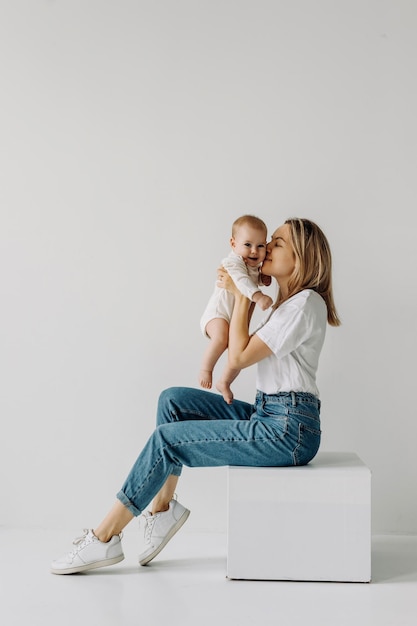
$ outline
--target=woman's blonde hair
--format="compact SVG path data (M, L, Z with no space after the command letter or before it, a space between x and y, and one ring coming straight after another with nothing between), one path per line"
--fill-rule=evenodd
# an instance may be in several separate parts
M296 259L295 268L288 282L288 298L304 289L312 289L322 296L327 306L327 321L332 326L339 326L341 322L338 316L333 299L332 280L332 260L330 248L327 238L319 227L312 221L302 218L290 218L284 222L290 226L291 237ZM278 298L278 306L281 300Z

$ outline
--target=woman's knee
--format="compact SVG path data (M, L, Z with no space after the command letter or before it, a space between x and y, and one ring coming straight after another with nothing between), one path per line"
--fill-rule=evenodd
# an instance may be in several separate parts
M171 387L162 391L159 396L157 412L157 425L169 423L174 421L178 421L178 409L183 391L183 387Z
M169 421L170 413L171 415L170 409L172 393L171 395L170 391L171 391L169 388L162 391L159 396L157 408L157 417L156 421L158 426Z

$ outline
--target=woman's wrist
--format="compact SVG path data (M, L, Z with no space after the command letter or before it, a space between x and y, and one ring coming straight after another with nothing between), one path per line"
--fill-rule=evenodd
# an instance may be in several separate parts
M251 300L244 295L239 291L235 294L235 298L234 309L238 308L244 310L249 309L251 302Z

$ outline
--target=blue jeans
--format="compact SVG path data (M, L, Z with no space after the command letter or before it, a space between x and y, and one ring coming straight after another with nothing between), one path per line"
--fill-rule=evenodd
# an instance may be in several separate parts
M137 517L153 499L170 475L180 476L183 465L191 467L208 467L234 465L247 466L282 466L305 465L316 455L320 444L320 400L312 394L291 392L268 395L258 391L254 405L235 399L231 405L226 404L222 396L211 392L192 388L174 387L163 391L160 395L157 412L157 426L132 468L117 498Z

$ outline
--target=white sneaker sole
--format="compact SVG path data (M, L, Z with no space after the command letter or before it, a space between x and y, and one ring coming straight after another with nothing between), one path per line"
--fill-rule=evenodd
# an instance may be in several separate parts
M187 520L190 514L190 510L185 510L181 517L179 519L174 525L158 547L152 552L143 557L139 556L139 565L143 566L150 562L154 558L157 556Z
M119 556L109 559L98 561L75 567L63 569L51 568L51 573L60 575L63 574L72 574L113 565L120 562L124 559L124 555L119 555Z

